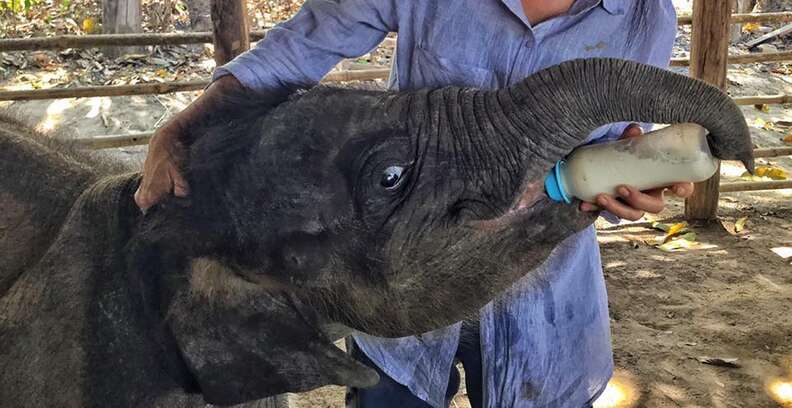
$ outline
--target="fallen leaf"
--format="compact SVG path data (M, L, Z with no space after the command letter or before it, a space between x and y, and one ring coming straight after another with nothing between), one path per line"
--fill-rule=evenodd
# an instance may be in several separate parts
M167 70L162 68L159 69L155 71L155 75L156 75L161 78L167 76Z
M765 113L769 113L770 109L769 105L767 104L755 104L754 107L758 110Z
M652 228L660 230L666 232L670 229L671 226L670 225L658 222L653 222L651 226L652 226Z
M743 231L748 218L749 217L740 217L735 223L734 228L735 233L739 233Z
M775 166L757 166L753 175L745 171L740 177L745 180L752 181L762 181L762 179L781 180L786 180L789 176L786 170L782 168Z
M697 236L696 232L691 231L679 236L678 239L687 240L685 241L695 242L697 238Z
M685 231L688 225L687 222L680 222L682 223L678 223L671 225L667 231L667 237L670 238L675 236Z
M657 248L665 252L678 252L690 249L695 249L701 246L701 244L697 242L688 240L681 237L671 240L661 245L657 246Z
M735 368L739 368L741 367L739 363L737 363L738 359L736 358L728 358L712 357L702 356L697 358L698 361L705 364L722 367Z
M774 180L784 180L788 178L787 172L783 169L779 167L773 166L758 166L756 170L756 174L757 176L770 178Z
M783 140L783 142L788 144L792 144L792 133L789 133Z
M742 32L747 33L751 33L757 31L761 27L758 23L752 22L748 22L750 23L745 23L742 27Z
M95 18L87 18L82 21L82 27L83 31L89 34L93 33L96 28L96 23L94 19Z
M669 242L669 241L682 234L690 233L687 222L684 222L672 224L666 224L658 222L652 222L652 228L663 231L667 234L655 237L653 242L646 242L650 245L655 246L660 246ZM695 234L693 234L693 240L695 240Z

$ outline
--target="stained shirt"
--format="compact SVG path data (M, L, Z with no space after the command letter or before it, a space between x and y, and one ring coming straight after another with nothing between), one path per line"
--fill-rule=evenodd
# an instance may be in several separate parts
M401 90L456 85L493 89L514 84L537 70L574 58L609 57L629 59L659 66L667 66L676 32L676 15L670 0L577 0L568 12L532 26L523 12L520 0L309 0L292 19L277 26L252 49L216 71L215 78L231 73L246 87L262 91L290 85L313 86L343 58L354 58L369 52L391 32L399 33L388 87ZM538 285L524 279L480 311L485 406L491 408L518 407L586 407L602 392L612 374L613 367L606 291L595 233L593 226L565 240L541 267L548 278ZM354 336L363 351L387 374L434 407L444 407L447 384L459 340L460 324L429 333L398 339L383 339L361 334ZM589 136L589 140L618 137L626 124L615 124L598 129Z

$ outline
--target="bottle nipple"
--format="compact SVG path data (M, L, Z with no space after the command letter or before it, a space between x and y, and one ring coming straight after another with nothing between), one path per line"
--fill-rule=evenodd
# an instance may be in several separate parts
M560 159L553 167L546 177L544 182L547 195L554 201L559 202L563 202L570 205L572 201L565 190L562 169L565 165L564 161Z

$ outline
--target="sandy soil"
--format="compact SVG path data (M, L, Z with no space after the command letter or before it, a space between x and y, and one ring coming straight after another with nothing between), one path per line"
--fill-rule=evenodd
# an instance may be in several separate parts
M621 369L617 376L638 406L655 407L775 407L767 388L776 380L792 381L792 257L792 205L789 194L762 193L735 197L724 196L721 202L721 222L708 226L693 226L705 248L679 253L665 253L643 243L659 234L644 222L600 229L599 234L609 295L616 365ZM738 358L739 369L702 364L696 359L704 356L719 358ZM665 223L679 219L668 217L682 213L681 204L675 203L660 217ZM747 233L734 234L734 223L740 217L748 217Z

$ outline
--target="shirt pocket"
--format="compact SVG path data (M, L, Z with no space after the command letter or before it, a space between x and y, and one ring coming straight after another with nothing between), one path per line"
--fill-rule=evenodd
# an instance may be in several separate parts
M488 89L496 87L497 83L494 71L484 68L460 62L449 56L443 56L423 46L417 45L414 50L413 63L411 69L413 79L420 83L419 87L461 86Z

